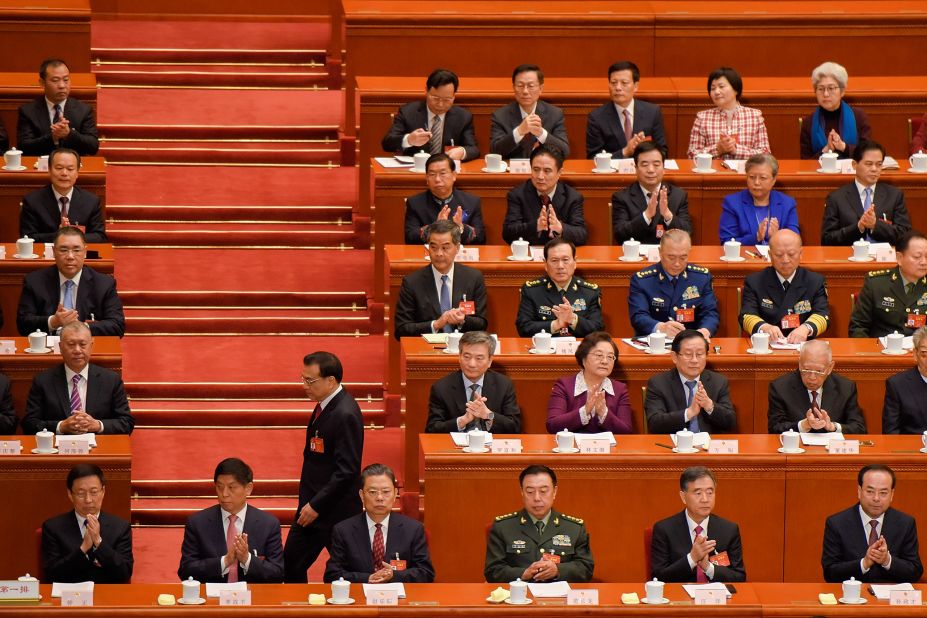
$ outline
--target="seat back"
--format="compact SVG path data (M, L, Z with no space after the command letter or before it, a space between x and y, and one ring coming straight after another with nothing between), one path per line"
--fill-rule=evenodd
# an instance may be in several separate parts
M652 570L651 548L652 538L652 527L648 527L644 529L644 550L646 574L645 579L649 580L651 578Z

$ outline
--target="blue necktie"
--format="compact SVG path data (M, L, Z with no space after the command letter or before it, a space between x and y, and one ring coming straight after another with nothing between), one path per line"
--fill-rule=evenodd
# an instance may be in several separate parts
M694 394L697 382L695 381L686 381L685 384L688 390L686 406L688 408L691 404L694 398ZM688 426L689 430L695 433L699 432L699 427L698 418L697 416L690 419Z
M450 292L448 284L449 279L447 275L442 275L441 278L442 283L441 285L439 303L440 301L440 309L442 314L451 309ZM447 323L442 330L449 333L453 331L452 327Z
M63 305L65 309L69 310L73 310L74 308L73 289L75 285L72 280L67 280L65 283L65 288L63 298Z
M863 205L863 212L870 208L872 204L872 187L867 187L864 191L865 195ZM867 228L864 237L867 241L871 239L871 236Z

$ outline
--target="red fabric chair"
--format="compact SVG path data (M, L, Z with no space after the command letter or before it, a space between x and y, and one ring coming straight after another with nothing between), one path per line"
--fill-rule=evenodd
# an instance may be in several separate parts
M31 575L36 578L41 582L45 581L44 576L42 554L42 528L40 527L34 531L34 539L36 555L36 572Z
M651 578L652 568L651 550L652 538L652 527L647 527L644 531L644 550L646 574L645 579L649 580Z
M919 116L917 117L912 117L908 119L908 139L909 145L912 141L915 134L916 135L920 129L923 120L923 116Z

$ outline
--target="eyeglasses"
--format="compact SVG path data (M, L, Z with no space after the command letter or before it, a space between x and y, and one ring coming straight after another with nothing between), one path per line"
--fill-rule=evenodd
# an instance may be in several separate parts
M446 178L451 176L451 172L445 170L438 172L427 172L425 176L429 179L442 178Z
M95 499L103 492L99 489L93 489L88 491L84 490L79 491L72 494L72 495L81 500L85 500L88 496Z
M66 248L60 247L62 248L55 248L56 253L61 256L71 255L75 255L79 256L85 252L85 248L73 249Z
M837 86L830 85L832 86L819 86L814 89L819 94L834 94L841 89Z
M316 382L323 379L323 378L324 377L321 376L314 378L309 378L301 377L302 381L304 382L306 386L310 386Z
M428 94L428 98L432 101L437 103L452 104L456 97L442 97L435 95Z
M540 83L515 83L513 88L517 91L534 91L540 88Z
M589 356L596 360L606 360L612 362L616 360L616 356L613 354L604 354L600 352L589 353Z
M827 372L820 371L808 369L799 369L800 373L803 375L819 377L827 377Z
M701 360L707 357L707 353L703 352L692 353L690 352L686 352L682 353L678 353L678 356L686 360Z
M384 497L389 497L393 494L395 490L393 488L380 490L376 489L368 489L363 491L367 496L371 498Z

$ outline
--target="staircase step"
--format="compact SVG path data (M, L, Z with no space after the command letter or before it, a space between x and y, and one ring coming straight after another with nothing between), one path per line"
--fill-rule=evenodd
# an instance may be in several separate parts
M298 229L294 226L279 226L216 223L191 229L190 224L137 224L129 222L124 224L107 225L107 235L114 244L122 246L169 247L180 246L237 247L242 245L280 247L335 247L339 246L361 248L370 244L357 238L351 226L313 226L319 229Z
M321 205L317 206L231 205L170 205L118 204L106 203L106 215L109 219L119 221L141 221L152 220L162 222L199 221L258 221L266 223L278 222L339 224L344 222L351 223L352 210L350 206Z
M305 426L309 417L311 406L305 397L284 400L252 399L205 400L187 399L176 399L168 400L132 398L132 409L136 422L136 428L179 427L191 426L206 427L286 426L290 427ZM381 399L368 398L357 400L366 426L398 426L399 416L399 397L392 396Z
M207 142L194 143L173 141L125 140L117 142L102 138L100 154L110 161L117 163L203 164L272 165L284 164L323 167L339 167L343 161L345 142L336 138L332 140L324 140L311 144L289 143L274 141L256 141L238 144Z
M101 84L112 86L131 86L156 88L170 86L218 88L232 87L271 88L310 88L315 87L328 88L333 85L323 57L323 63L313 62L305 64L254 65L225 63L209 64L189 64L183 63L154 65L142 63L110 63L94 66L94 73Z
M287 308L343 310L363 310L367 305L367 298L364 292L298 292L245 290L211 291L128 291L120 289L119 295L126 309L148 309L165 310L198 308L203 309L226 309L235 308L268 309Z
M367 311L345 312L333 311L281 309L198 309L181 308L174 309L159 308L146 310L126 309L127 331L136 334L167 333L194 333L207 334L228 333L276 335L284 333L305 334L371 334L371 319Z

